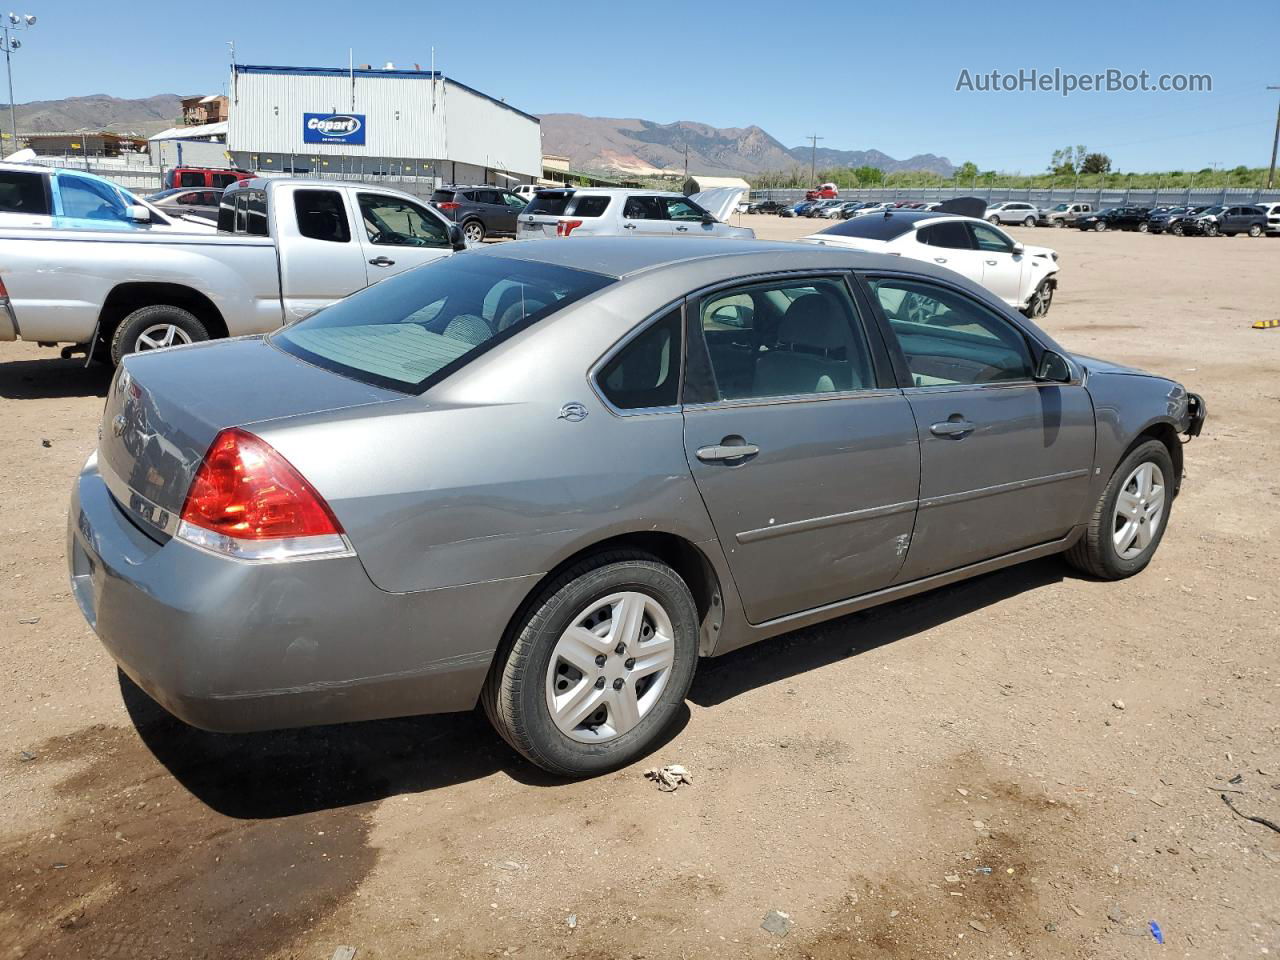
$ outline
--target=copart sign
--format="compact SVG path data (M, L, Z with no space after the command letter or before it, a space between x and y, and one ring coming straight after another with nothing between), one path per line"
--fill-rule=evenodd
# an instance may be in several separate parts
M338 114L304 113L303 143L314 144L338 144L365 145L366 119L363 114Z

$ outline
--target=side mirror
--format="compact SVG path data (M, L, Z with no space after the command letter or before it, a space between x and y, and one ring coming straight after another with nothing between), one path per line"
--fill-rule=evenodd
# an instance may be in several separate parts
M151 219L150 211L145 206L138 204L131 204L126 206L124 212L127 219L133 222L140 223L149 223Z
M1056 352L1051 350L1046 350L1043 354L1036 369L1035 378L1039 382L1062 383L1071 383L1075 378L1075 372L1073 366L1069 360Z
M1012 251L1014 255L1022 255L1025 251L1025 245L1020 242L1015 242L1013 246Z
M451 248L455 251L461 251L467 249L467 246L461 228L456 224L451 223L448 227L448 237Z
M705 224L713 224L719 222L710 212L704 213L700 221Z

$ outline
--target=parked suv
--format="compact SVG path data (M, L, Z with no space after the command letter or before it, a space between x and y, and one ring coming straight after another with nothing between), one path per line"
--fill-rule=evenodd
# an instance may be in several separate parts
M1267 223L1265 231L1269 236L1280 235L1280 202L1272 201L1266 201L1257 204L1263 211L1267 218Z
M1177 235L1182 235L1185 220L1198 214L1205 208L1200 207L1175 206L1152 212L1148 219L1148 230L1152 233L1171 233Z
M570 189L541 191L519 217L517 238L522 239L599 235L626 236L668 236L683 237L710 236L755 239L752 229L733 226L723 222L734 210L744 190L740 188L717 188L687 197L677 193L629 189Z
M164 188L187 187L208 187L222 189L231 184L243 180L251 179L256 175L250 172L236 169L224 169L183 166L177 166L166 171L163 180Z
M1090 215L1093 211L1092 204L1081 202L1064 202L1056 205L1049 210L1042 211L1038 220L1038 225L1060 228L1074 224L1079 217Z
M988 205L983 218L992 223L1021 224L1025 226L1034 226L1041 215L1040 209L1028 202L1018 201L1005 201Z
M1186 223L1186 233L1213 236L1221 235L1234 236L1238 233L1246 233L1251 237L1261 236L1267 229L1267 215L1259 206L1217 206L1209 207L1200 214Z
M474 186L452 185L434 190L431 199L432 204L448 218L461 226L464 238L469 245L477 244L487 236L514 236L516 232L516 216L525 209L528 201L513 191L491 186L479 185Z

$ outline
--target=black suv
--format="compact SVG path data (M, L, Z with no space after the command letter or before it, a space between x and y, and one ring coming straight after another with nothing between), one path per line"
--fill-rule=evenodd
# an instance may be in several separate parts
M473 245L479 243L487 236L515 236L516 218L526 205L527 201L513 192L497 187L481 185L474 186L452 185L437 189L432 193L431 202L445 217L460 225L466 243Z
M1110 229L1148 231L1149 208L1133 206L1122 206L1102 210L1094 214L1078 216L1073 225L1084 231L1104 231Z

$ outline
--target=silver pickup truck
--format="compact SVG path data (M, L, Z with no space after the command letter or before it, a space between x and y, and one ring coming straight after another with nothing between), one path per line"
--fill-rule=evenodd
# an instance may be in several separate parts
M64 356L78 350L114 364L131 352L221 337L267 332L389 276L464 248L460 231L429 206L409 195L366 184L319 180L254 179L231 186L223 193L217 234L166 234L114 231L0 228L0 341L22 339L52 346L65 343Z

